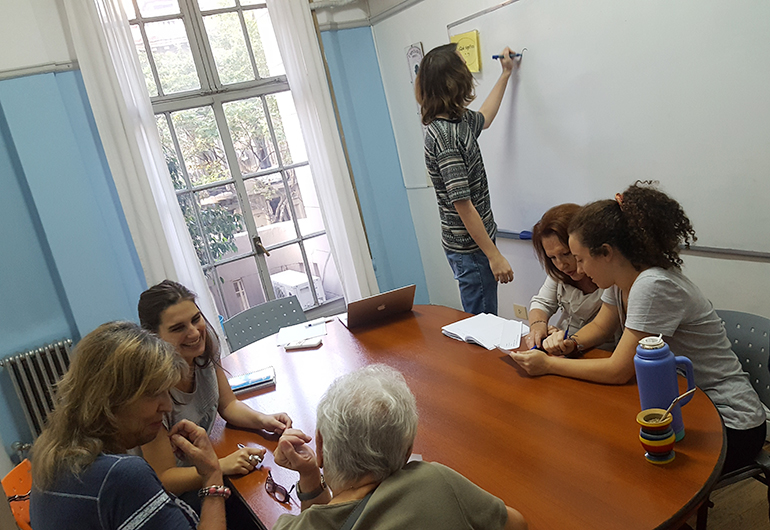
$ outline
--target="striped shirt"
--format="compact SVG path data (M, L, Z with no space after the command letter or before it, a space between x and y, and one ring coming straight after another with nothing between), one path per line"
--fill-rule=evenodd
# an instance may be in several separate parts
M145 460L136 456L102 454L77 477L71 474L60 478L50 490L40 491L33 486L30 504L31 526L36 530L192 530L197 527L198 517L190 507L166 491L155 473Z
M456 122L439 118L430 123L427 127L425 142L425 160L428 172L434 186L439 208L442 234L442 244L445 250L462 253L476 252L479 248L466 229L453 203L457 201L469 199L480 215L488 235L492 238L496 237L497 227L493 217L487 177L477 139L483 129L484 117L480 112L466 110L461 119Z

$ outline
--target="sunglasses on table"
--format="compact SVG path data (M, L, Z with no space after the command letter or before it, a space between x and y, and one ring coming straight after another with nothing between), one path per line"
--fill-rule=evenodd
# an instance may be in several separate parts
M290 494L296 485L292 485L290 489L288 490L283 486L276 483L273 478L271 473L268 469L268 475L265 484L265 488L268 493L269 494L278 501L282 503L289 503L291 499Z

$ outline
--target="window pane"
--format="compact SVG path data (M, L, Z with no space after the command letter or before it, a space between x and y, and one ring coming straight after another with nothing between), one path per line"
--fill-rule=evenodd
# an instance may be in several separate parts
M168 125L165 115L157 115L156 120L157 126L166 163L170 175L175 189L185 189L186 185L179 162L179 158L175 150Z
M253 9L244 11L244 16L250 41L251 43L260 77L268 77L281 75L285 75L285 71L282 59L279 52L277 42L272 24L267 9Z
M242 174L246 175L277 166L277 158L265 115L262 99L258 98L252 98L223 104L224 112L239 162L239 167Z
M200 219L205 235L205 240L212 257L215 262L238 255L252 252L251 244L243 222L242 211L237 196L234 185L229 184L201 191L195 193L200 213Z
M327 236L323 235L305 241L304 243L310 269L314 277L318 277L322 286L321 291L318 293L319 301L323 298L327 302L343 297L343 290L330 248L329 242Z
M315 305L305 267L298 243L272 251L271 255L266 258L276 297L283 298L294 295L298 298L303 309L307 309ZM316 291L319 296L319 303L323 303L325 300L322 288L321 278L313 273L313 281Z
M140 64L148 91L151 97L157 96L158 92L149 61L139 26L137 25L131 25L130 27L137 52Z
M195 208L191 194L187 193L176 196L183 214L188 231L192 239L195 250L200 264L203 265L207 264L209 261L205 246L205 243L201 233Z
M139 11L143 17L149 17L179 14L180 12L179 6L177 0L138 0ZM130 0L122 0L126 3L130 3Z
M152 55L157 68L163 92L167 94L189 90L199 89L200 85L183 22L179 18L162 22L148 23L145 27Z
M280 173L275 173L267 176L251 178L245 181L245 185L250 205L263 245L270 246L292 239L296 238L296 231L292 220L291 213Z
M201 10L202 11L235 6L235 0L198 0L198 4Z
M302 236L325 230L319 202L311 172L309 166L303 166L294 169L287 172L288 181L294 197L294 206Z
M278 144L281 158L284 165L307 161L307 156L304 141L300 128L296 110L291 94L287 91L265 97Z
M191 183L195 186L230 178L229 170L219 133L211 107L200 107L172 113L172 121L182 152L182 157Z
M265 0L240 0L240 4L245 6L248 5L256 5L260 4L263 5L265 4Z
M238 14L234 12L204 17L204 22L221 82L227 84L254 80L255 76L248 53L244 36Z
M221 299L218 294L214 296L219 311L225 319L230 318L242 311L244 297L252 307L265 302L266 298L262 287L254 257L248 257L223 265L217 266L214 271L210 271L207 275L210 290L214 293L217 288L213 285L215 281L222 294ZM243 287L242 296L238 293Z
M132 20L136 18L136 13L133 4L131 0L121 0L121 3L126 14L128 20Z

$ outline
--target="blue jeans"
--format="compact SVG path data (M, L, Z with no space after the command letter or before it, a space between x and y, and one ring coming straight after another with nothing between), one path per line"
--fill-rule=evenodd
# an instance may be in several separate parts
M497 293L498 284L493 274L488 259L481 250L471 253L461 253L445 250L446 255L455 277L458 282L464 311L474 314L487 313L497 315L498 306Z

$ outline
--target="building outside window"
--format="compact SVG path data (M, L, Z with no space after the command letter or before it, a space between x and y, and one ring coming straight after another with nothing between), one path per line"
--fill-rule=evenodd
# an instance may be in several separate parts
M342 298L342 289L331 252L296 112L265 2L254 0L123 0L152 103L169 172L202 269L221 315L228 319L245 308L279 297L297 295L304 310Z

